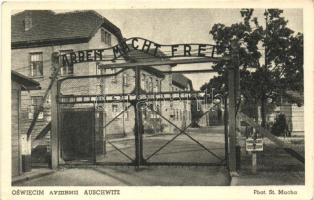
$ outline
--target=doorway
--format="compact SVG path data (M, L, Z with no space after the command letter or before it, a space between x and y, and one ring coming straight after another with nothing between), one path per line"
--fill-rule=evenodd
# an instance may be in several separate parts
M63 159L66 163L88 163L92 164L95 162L96 150L96 139L95 134L100 135L96 129L96 117L94 109L71 109L67 110L63 110L61 115L61 155ZM102 146L98 144L104 139L98 136L97 139L97 146ZM99 150L96 151L99 152Z

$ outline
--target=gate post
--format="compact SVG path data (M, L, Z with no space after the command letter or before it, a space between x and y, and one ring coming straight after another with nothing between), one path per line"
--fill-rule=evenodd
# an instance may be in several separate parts
M239 169L240 163L240 150L239 145L237 139L237 128L240 124L237 121L236 115L237 115L237 101L240 97L240 78L238 62L238 46L237 41L233 40L232 42L231 40L231 62L228 67L228 79L229 101L229 111L228 115L229 123L229 134L230 138L229 149L230 153L229 154L229 169L231 173L236 173L237 175L237 170Z
M229 99L228 114L228 118L229 132L228 130L229 136L229 169L230 173L236 173L236 114L235 87L235 75L233 66L228 65L228 91Z
M50 137L51 143L51 167L52 169L56 169L58 167L59 163L59 143L58 116L59 108L57 100L58 96L58 82L56 79L53 84L51 90L51 139ZM59 59L57 54L52 54L52 69L50 70L58 70L58 66L59 64L58 59Z
M232 62L234 67L235 85L235 96L236 114L235 112L236 118L236 166L237 170L240 170L241 164L241 147L239 139L240 139L241 135L241 125L240 120L237 119L237 113L239 113L241 108L241 94L240 77L240 73L238 60L239 52L239 47L238 42L234 40L235 41L231 41L232 55Z
M135 69L135 88L136 98L133 105L134 106L135 116L135 126L134 130L135 136L135 159L137 167L138 167L143 164L143 125L141 107L140 102L141 104L140 97L141 88L140 84L141 82L140 69L141 68L137 67Z

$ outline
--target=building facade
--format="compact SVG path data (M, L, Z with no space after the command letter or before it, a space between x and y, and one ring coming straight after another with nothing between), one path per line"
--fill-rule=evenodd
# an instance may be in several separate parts
M37 148L45 148L49 154L49 149L51 117L51 94L43 101L43 96L50 83L54 71L52 54L56 53L60 55L83 50L113 47L123 41L123 37L119 28L94 11L80 11L61 13L57 13L47 10L28 10L12 15L11 23L12 27L11 57L12 69L40 83L42 89L34 91L22 91L21 96L21 104L19 112L20 132L26 134L37 110L41 110L31 136L32 146L32 163L41 162L43 158L35 158L38 151L38 157L42 156L42 151ZM60 95L84 95L126 94L134 91L135 81L135 70L129 69L115 76L103 78L94 78L69 81L60 86ZM192 90L192 84L190 80L181 74L163 74L162 70L169 71L174 66L153 66L141 70L141 83L143 92L147 93L167 91L187 91ZM133 134L135 112L130 108L106 127L106 124L110 121L129 105L125 103L118 102L102 105L101 116L102 121L99 127L103 129L103 139L129 136ZM191 107L189 102L156 102L147 106L157 111L181 128L191 121ZM83 75L108 74L116 73L119 69L104 69L98 66L112 63L111 61L105 62L86 62L75 64L67 63L60 59L61 68L59 72L59 78L72 77ZM145 133L158 133L175 131L171 125L147 109L143 111ZM141 52L129 52L132 62L140 62L144 55L146 61L161 59ZM95 109L95 104L75 104L62 107L62 109L72 110L90 108ZM121 57L114 62L117 63L130 62L130 58ZM43 103L43 110L39 107Z

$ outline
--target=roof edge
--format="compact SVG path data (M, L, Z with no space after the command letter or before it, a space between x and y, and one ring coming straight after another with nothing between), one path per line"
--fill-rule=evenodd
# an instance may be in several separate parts
M30 90L42 89L40 87L40 83L24 75L13 70L11 70L11 80L18 82L23 85L23 89Z

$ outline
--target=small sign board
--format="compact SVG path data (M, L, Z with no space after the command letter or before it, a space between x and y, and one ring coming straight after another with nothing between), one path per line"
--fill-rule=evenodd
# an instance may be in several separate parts
M253 138L250 138L246 139L246 151L263 151L263 139L256 139L254 140Z

